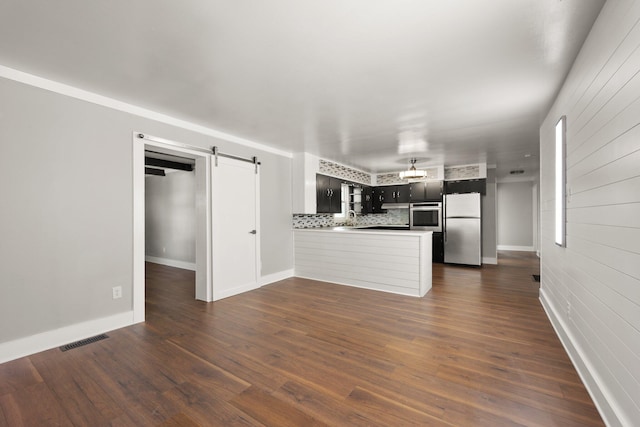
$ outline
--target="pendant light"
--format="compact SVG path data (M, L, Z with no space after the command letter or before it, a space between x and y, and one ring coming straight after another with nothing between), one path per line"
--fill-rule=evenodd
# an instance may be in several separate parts
M426 175L426 171L422 170L417 170L415 166L416 160L416 158L412 158L411 160L410 158L411 166L408 171L403 171L399 173L399 177L402 179L416 179L425 178L427 174Z

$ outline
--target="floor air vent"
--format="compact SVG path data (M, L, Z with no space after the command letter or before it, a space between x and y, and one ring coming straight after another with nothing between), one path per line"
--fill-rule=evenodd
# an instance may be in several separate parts
M533 275L533 280L537 282L540 282L540 275Z
M72 349L93 343L107 338L109 337L105 334L100 334L100 335L77 341L60 347L60 350L64 352Z

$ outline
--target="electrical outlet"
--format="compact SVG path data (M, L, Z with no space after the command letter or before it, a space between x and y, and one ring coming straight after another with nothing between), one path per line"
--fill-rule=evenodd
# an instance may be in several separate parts
M113 299L117 299L122 298L122 286L112 287L112 295Z

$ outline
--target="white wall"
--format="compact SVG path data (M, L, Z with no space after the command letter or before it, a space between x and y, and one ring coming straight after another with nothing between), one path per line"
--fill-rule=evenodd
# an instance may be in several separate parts
M258 156L261 166L261 225L262 276L276 276L293 272L293 238L291 230L291 158L239 144L53 92L0 77L0 189L2 208L0 259L0 361L13 354L14 343L29 350L35 339L25 344L23 340L36 335L39 342L54 343L43 339L62 335L60 331L122 314L118 319L132 318L133 264L133 163L132 134L136 131L200 147L219 146L222 152L244 157ZM123 286L122 299L112 299L113 286ZM79 331L96 330L77 327L68 337ZM121 326L102 322L99 327Z
M534 224L533 205L533 182L529 181L522 182L498 182L497 187L497 220L498 250L510 250L533 251L534 247L533 224Z
M158 176L150 175L145 177L145 253L149 260L187 268L195 269L196 256L195 249L196 242L195 235L196 200L195 173L193 172L167 170L166 176Z
M566 81L541 128L541 180L540 184L541 222L541 301L609 426L638 424L640 415L640 72L640 1L610 0L605 4ZM567 117L567 228L566 249L554 245L554 126L562 115Z

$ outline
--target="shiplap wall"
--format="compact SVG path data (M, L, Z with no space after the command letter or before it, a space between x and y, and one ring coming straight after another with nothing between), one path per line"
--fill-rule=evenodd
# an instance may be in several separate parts
M640 411L640 1L607 0L555 102L541 128L541 301L608 425L640 425ZM567 232L566 249L554 245L554 126L562 115L567 115Z
M365 230L345 232L321 231L310 229L294 230L294 262L295 276L364 288L414 296L423 296L432 287L432 252L431 235L424 233L416 233L370 232Z

